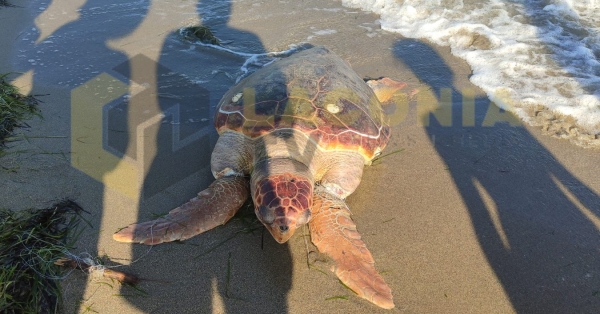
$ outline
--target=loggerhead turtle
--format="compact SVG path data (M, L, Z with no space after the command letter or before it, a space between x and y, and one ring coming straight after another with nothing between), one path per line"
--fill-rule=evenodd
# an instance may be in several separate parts
M386 124L380 102L405 85L385 78L368 85L342 60L325 48L317 47L300 52L264 67L241 81L227 92L221 100L215 116L215 126L220 136L212 153L211 169L216 180L187 203L169 212L168 216L152 221L130 225L114 234L113 239L123 242L135 242L150 245L189 238L223 224L235 215L250 193L254 203L256 215L279 243L285 243L299 226L308 223L312 241L320 251L330 256L335 264L334 271L341 281L360 296L383 308L389 309L394 307L391 290L374 267L374 261L356 228L344 199L356 189L360 182L364 164L368 165L384 149L389 137L389 128Z

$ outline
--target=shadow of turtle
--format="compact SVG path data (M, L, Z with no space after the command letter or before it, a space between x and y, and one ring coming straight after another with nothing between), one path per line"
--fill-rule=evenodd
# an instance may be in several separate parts
M452 71L435 51L420 41L407 39L398 41L393 48L396 58L408 66L418 78L431 87L437 99L451 99L451 125L438 121L432 113L429 117L432 122L424 127L436 151L446 164L468 210L477 239L489 263L517 313L593 313L600 307L600 260L598 256L600 245L598 218L600 214L600 196L573 175L541 144L523 126L512 126L508 123L493 123L499 120L514 122L515 118L500 110L486 97L474 98L474 126L463 126L463 98L468 97L454 87Z

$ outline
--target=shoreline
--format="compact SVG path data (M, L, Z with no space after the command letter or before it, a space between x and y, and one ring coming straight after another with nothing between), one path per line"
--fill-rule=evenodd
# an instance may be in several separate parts
M593 293L600 287L600 261L597 256L600 200L600 159L596 149L584 149L544 134L539 127L501 123L489 128L481 125L492 108L484 92L469 82L470 66L450 53L449 49L380 30L376 15L343 7L340 3L311 0L300 4L236 1L226 22L213 19L216 36L238 46L259 42L256 51L283 51L300 42L326 46L348 62L361 77L388 76L407 83L406 92L418 90L417 97L447 98L453 106L463 106L463 91L472 89L472 115L466 117L459 111L429 110L437 115L424 115L415 99L400 107L386 109L393 119L392 137L382 155L404 149L365 169L360 187L347 200L358 228L375 260L375 265L392 289L397 311L413 313L467 312L508 313L547 309L585 312L599 307L600 301ZM149 280L139 285L149 296L140 296L133 290L75 273L63 282L68 312L131 313L163 312L168 313L235 313L245 311L272 313L315 313L384 312L341 286L320 256L315 262L320 271L309 268L307 247L301 231L283 246L258 232L242 233L203 256L197 257L245 228L240 219L179 244L167 244L150 247L113 242L111 234L125 225L161 214L189 200L214 180L206 164L214 138L194 142L201 155L188 152L174 165L159 153L149 162L126 150L118 159L114 153L101 155L95 177L73 167L72 161L92 152L90 137L72 136L85 128L73 128L72 89L58 85L47 68L31 67L32 94L45 94L41 107L45 120L32 120L27 134L42 137L16 143L10 150L29 150L10 159L21 166L17 172L2 174L0 204L15 210L48 205L58 198L72 198L91 214L87 217L94 228L86 229L78 243L78 253L109 257L112 265L125 264L123 268ZM94 46L98 54L115 53L111 58L91 56L98 74L82 73L85 78L107 73L127 87L131 98L145 97L153 84L174 85L186 96L187 88L142 72L119 76L123 60L149 68L159 68L157 64L203 83L195 84L215 94L231 85L228 76L242 63L179 42L169 30L199 18L194 4L180 9L167 2L164 7L150 6L128 17L136 23L114 25L118 38L109 33ZM0 22L16 26L0 28L0 37L10 41L33 24L26 8L1 8ZM148 126L145 134L167 144L142 150L148 157L154 148L171 148L170 120ZM134 164L136 190L129 195L111 182ZM15 69L15 53L11 44L0 48L0 71ZM83 27L95 21L85 6L79 19L69 28ZM164 182L165 188L153 194L138 191L153 182ZM190 113L193 123L181 123L181 134L193 134L187 127L205 123ZM71 33L56 28L56 40L68 40ZM156 108L165 111L165 98L157 98ZM197 166L183 172L178 169L196 161ZM281 35L281 20L286 19L286 35ZM111 148L123 147L118 136ZM167 27L161 17L175 21ZM147 80L126 81L136 75ZM208 0L205 5L221 6ZM102 18L102 9L93 12Z
M597 51L594 22L586 14L580 16L581 11L587 12L585 7L568 4L545 6L537 3L508 4L496 7L493 3L466 3L460 6L441 8L435 6L434 2L410 3L396 3L390 2L380 6L371 1L341 1L347 7L360 9L379 14L381 26L387 31L450 48L452 55L464 60L474 69L469 80L485 91L488 97L500 107L512 112L530 125L541 127L545 134L558 138L562 138L582 147L600 148L600 116L597 85L598 76L579 64L595 64L594 58L582 51ZM578 17L572 19L563 14Z

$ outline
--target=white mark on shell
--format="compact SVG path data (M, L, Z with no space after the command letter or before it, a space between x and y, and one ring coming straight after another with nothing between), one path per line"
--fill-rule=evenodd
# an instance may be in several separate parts
M328 111L333 114L339 113L341 110L341 109L337 104L329 103L331 104L327 104L326 107L327 111Z
M215 178L220 178L225 177L238 175L239 173L228 167L225 168L220 171L215 173L213 170L213 174Z
M243 95L243 93L239 92L241 93L237 93L232 99L232 102L235 103L241 99Z
M378 156L380 155L382 150L381 151L381 147L378 147L375 149L374 156Z

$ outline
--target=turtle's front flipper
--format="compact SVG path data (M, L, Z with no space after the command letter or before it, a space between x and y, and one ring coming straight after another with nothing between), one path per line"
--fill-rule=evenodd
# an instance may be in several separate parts
M344 201L330 194L329 195L323 187L317 186L313 198L312 219L309 223L312 241L320 251L330 256L336 264L334 271L338 278L361 297L385 309L392 309L394 305L391 290L374 267L374 261L371 254L365 245L356 229L356 225L350 218L351 213Z
M122 242L132 242L150 245L179 240L184 240L223 224L233 217L249 196L248 180L244 177L232 176L218 179L188 202L172 210L165 217L155 220L138 224L132 224L120 230L113 235L114 240Z

